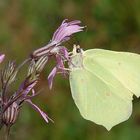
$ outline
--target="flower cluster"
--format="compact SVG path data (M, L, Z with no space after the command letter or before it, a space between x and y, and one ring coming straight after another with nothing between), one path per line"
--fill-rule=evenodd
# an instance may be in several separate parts
M31 55L32 58L36 59L40 58L40 57L45 55L49 56L49 59L52 56L54 56L56 60L56 65L50 73L48 77L48 81L50 89L52 88L52 85L54 77L57 73L62 73L64 76L66 72L65 66L64 68L64 63L65 61L69 61L69 54L67 48L61 45L64 42L69 40L71 35L78 32L83 31L84 27L79 25L82 22L78 20L75 20L70 22L66 22L67 20L68 19L64 20L60 26L54 33L52 39L47 45L38 49L34 51Z
M76 21L67 22L67 20L64 20L60 26L55 32L51 40L47 45L36 50L29 56L31 57L27 59L22 63L18 66L16 66L15 62L10 62L1 70L0 77L1 86L0 97L0 128L4 125L8 126L6 127L11 127L16 121L19 114L20 109L24 103L27 103L31 105L33 109L34 109L38 112L39 112L43 119L47 122L52 121L45 112L44 112L30 100L38 94L34 89L36 85L38 82L40 74L44 68L48 61L48 60L52 58L52 56L54 57L56 61L56 65L50 73L48 77L48 81L50 89L52 88L53 81L54 77L58 72L63 74L64 76L67 72L64 63L69 61L69 54L67 48L66 48L61 44L64 42L70 39L70 36L78 32L83 31L84 26L83 28L79 25L81 22L76 20ZM17 90L11 95L9 95L9 90L8 90L10 86L15 80L17 76L17 74L22 66L28 62L29 66L27 75ZM0 64L4 59L5 55L4 54L0 54Z
M5 124L5 125L9 127L13 125L15 122L18 116L19 112L19 110L23 104L25 102L29 103L33 108L34 109L39 112L46 122L48 123L48 120L52 120L46 115L48 114L45 113L30 100L37 95L37 94L34 89L35 85L37 84L40 72L42 71L44 67L48 60L48 58L46 57L41 57L37 62L31 61L30 64L27 76L23 82L22 82L17 91L9 97L8 94L8 86L14 82L17 75L17 73L19 70L18 66L17 68L14 62L9 62L7 66L1 71L1 86L2 84L1 93L1 115L1 126ZM31 90L31 94L29 94L30 92Z
M61 49L62 48L64 48L61 45L62 43L69 40L71 35L73 35L73 34L78 32L83 31L84 27L83 27L79 25L82 22L78 20L76 20L69 22L65 22L68 20L66 19L64 20L63 21L60 26L54 33L52 38L48 44L47 45L36 50L31 54L31 57L35 58L45 55L53 55L58 54Z

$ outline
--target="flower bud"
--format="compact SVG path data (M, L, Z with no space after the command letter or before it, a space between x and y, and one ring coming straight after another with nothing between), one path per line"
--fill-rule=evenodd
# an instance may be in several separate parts
M14 62L9 62L8 65L4 66L6 67L1 71L1 78L2 86L6 85L5 84L9 85L15 80L17 73L16 66Z
M14 102L13 104L9 106L5 112L3 113L2 120L5 125L10 126L14 124L17 119L19 112L18 108L20 107L17 105L18 104Z
M33 75L31 76L35 75L33 76L38 76L38 73L39 75L45 66L48 60L48 56L43 56L41 57L40 57L36 62L33 58L30 64L28 72L28 76Z

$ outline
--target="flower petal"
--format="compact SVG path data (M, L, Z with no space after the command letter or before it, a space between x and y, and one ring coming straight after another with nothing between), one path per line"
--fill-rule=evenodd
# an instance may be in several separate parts
M52 41L50 42L56 42L54 43L59 44L63 42L68 39L69 38L68 37L77 32L83 31L83 29L84 27L78 25L81 23L81 22L77 20L72 21L70 22L66 22L66 20L64 20L60 26L55 32L53 35ZM65 39L66 37L67 39Z
M4 60L5 56L4 54L0 54L0 63Z
M35 80L33 82L29 83L28 82L28 77L21 85L16 93L16 95L17 95L22 92L23 97L27 96L27 95L34 87L37 83L39 81Z
M47 116L48 115L44 112L36 105L30 100L28 99L29 100L24 100L31 105L33 109L34 109L38 112L40 113L40 114L47 123L50 121L48 120L52 120Z
M57 68L55 66L52 71L50 73L48 77L48 80L49 88L52 89L53 82L54 76L55 76L57 72Z
M60 50L60 54L62 54L66 60L69 60L69 54L67 48L63 47L61 47Z

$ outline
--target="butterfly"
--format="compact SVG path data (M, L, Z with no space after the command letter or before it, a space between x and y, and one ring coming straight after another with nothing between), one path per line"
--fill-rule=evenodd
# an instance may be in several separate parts
M109 130L114 126L118 124L127 120L130 116L132 112L132 105L133 95L139 98L140 94L140 55L138 54L126 52L120 52L101 49L91 49L84 51L78 46L74 45L74 46L70 60L69 66L70 72L69 78L72 97L82 116L86 119L103 126L108 130Z

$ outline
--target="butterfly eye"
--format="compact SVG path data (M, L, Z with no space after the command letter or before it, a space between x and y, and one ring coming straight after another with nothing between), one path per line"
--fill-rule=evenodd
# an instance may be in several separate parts
M81 51L81 48L77 48L76 51L78 53L82 52Z

